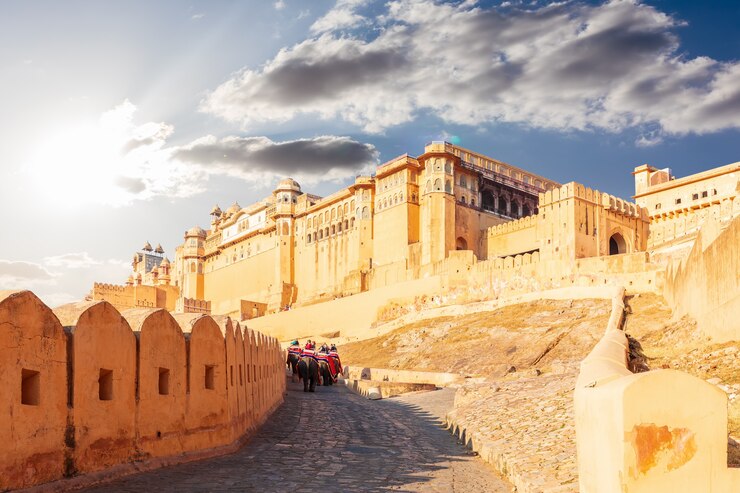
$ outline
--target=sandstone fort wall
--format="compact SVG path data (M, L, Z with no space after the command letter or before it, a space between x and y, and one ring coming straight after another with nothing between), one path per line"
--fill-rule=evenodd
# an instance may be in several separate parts
M163 309L131 309L122 314L106 302L79 303L58 309L59 318L30 291L0 292L0 382L6 390L0 394L0 490L16 489L88 473L105 475L106 471L129 472L168 463L227 452L264 421L282 400L285 383L283 353L275 339L251 332L243 339L240 325L226 318L214 319L206 315L171 315Z
M580 493L658 493L680 491L727 493L740 491L740 470L727 468L727 396L722 390L702 380L682 372L673 370L656 370L633 375L628 368L629 343L621 328L624 312L624 290L620 289L613 298L612 315L602 338L583 361L574 394Z
M688 257L680 261L673 261L667 269L664 295L676 316L689 315L698 321L698 328L717 342L740 340L740 324L737 319L740 309L740 255L737 248L740 243L740 217L738 217L722 232L715 238L720 226L716 220L707 222L698 236Z

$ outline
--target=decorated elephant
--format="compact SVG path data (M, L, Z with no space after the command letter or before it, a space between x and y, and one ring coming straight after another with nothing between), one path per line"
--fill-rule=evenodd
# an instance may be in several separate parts
M334 384L334 378L332 374L332 370L333 364L330 363L328 355L324 353L320 353L316 356L318 363L318 367L319 375L321 378L321 382L324 386L328 386Z
M304 392L314 392L319 378L319 368L318 363L314 356L310 354L304 354L303 356L297 364L298 373L303 381L304 387Z

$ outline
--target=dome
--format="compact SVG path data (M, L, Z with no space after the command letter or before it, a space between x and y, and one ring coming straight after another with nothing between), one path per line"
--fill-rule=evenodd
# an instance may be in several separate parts
M220 216L223 213L218 205L215 205L212 209L210 213L210 215Z
M236 202L230 206L226 211L227 214L233 214L240 211L241 210L241 206L237 203L239 202Z
M142 248L143 251L151 252L153 249L150 243L149 244L148 240Z
M276 188L276 191L291 191L300 192L301 190L300 185L296 181L291 178L287 178L280 181Z
M163 254L164 252L163 248L162 248L161 244L158 244L154 251L159 254Z
M171 264L168 258L166 256L160 264L160 266L170 266Z
M191 228L186 232L185 236L188 237L195 236L200 237L204 237L206 236L206 232L201 228L198 226L194 226L196 227Z

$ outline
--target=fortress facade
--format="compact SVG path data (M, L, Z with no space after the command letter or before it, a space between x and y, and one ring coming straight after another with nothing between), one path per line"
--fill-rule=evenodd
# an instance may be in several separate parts
M644 252L691 238L709 215L727 223L740 212L738 192L738 163L675 181L668 169L659 171L646 165L635 168L636 204L571 182L565 185L447 142L431 142L420 156L402 155L379 166L373 176L358 176L352 184L325 198L303 192L299 184L290 178L281 181L271 195L245 208L236 203L224 210L214 206L208 231L196 226L185 232L184 243L176 248L173 262L148 244L134 256L133 271L125 286L94 285L92 298L108 300L120 309L136 306L158 306L178 311L223 314L242 320L433 275L454 250L470 251L476 260L534 257L557 276L577 259Z

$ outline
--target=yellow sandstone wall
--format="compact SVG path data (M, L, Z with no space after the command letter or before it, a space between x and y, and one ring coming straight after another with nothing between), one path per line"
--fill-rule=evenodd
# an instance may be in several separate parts
M667 269L664 295L676 316L689 315L697 321L700 330L717 342L735 341L740 340L740 324L737 317L740 312L740 254L737 249L740 244L740 217L737 217L717 238L712 238L712 232L716 232L719 226L709 221L697 237L689 256L683 260L672 262Z
M673 370L656 370L632 375L627 367L629 344L621 328L624 312L624 288L614 294L612 314L602 338L582 363L574 394L580 493L669 493L678 492L728 493L740 491L740 469L727 468L727 396L722 390L702 380L682 372Z
M243 339L239 326L226 318L215 320L206 315L178 315L176 319L163 309L133 309L122 315L106 301L61 306L56 315L30 291L0 291L0 383L6 391L0 392L0 490L23 488L97 470L96 478L111 474L124 474L161 465L231 451L282 402L285 386L283 353L276 340L259 334ZM228 369L234 366L234 385L227 385ZM164 389L161 369L170 370ZM248 376L246 365L255 367ZM252 395L259 395L259 403Z

